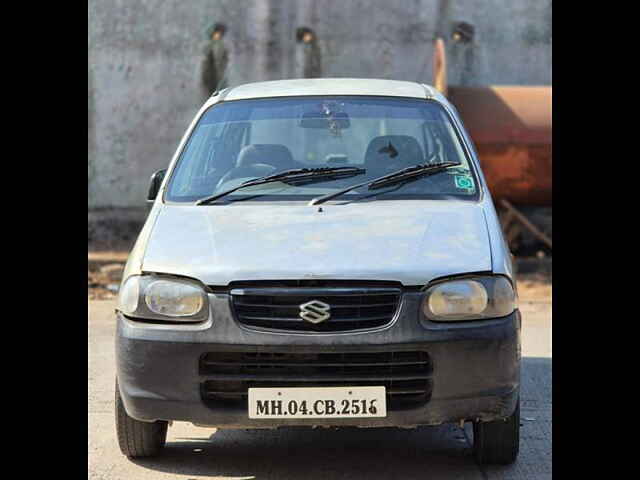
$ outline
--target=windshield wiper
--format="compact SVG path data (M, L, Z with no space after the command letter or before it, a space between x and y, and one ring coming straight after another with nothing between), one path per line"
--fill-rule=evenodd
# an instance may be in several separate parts
M303 183L319 179L348 177L366 173L366 169L355 167L319 167L317 168L310 168L292 169L267 176L246 181L235 187L201 199L196 201L196 205L204 205L243 188L251 186L258 185L280 181L290 184Z
M392 184L411 181L426 175L430 175L444 170L450 167L462 165L460 162L442 162L435 164L418 164L369 181L354 185L338 191L317 198L312 200L308 205L316 205L337 197L345 193L363 186L368 186L369 190L379 189Z
M443 162L435 164L418 164L384 176L372 181L367 189L372 190L396 183L402 182L409 179L421 177L426 174L431 174L450 167L460 165L460 162Z

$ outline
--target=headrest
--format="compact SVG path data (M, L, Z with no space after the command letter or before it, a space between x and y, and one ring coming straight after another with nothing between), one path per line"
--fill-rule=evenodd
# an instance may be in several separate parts
M418 141L414 137L405 135L387 135L376 137L370 142L366 151L364 164L366 169L379 170L384 170L386 166L390 165L403 167L414 165L420 163L424 163L425 159L422 149Z
M292 155L290 151L286 146L278 144L253 144L245 146L241 149L238 155L236 165L238 167L245 167L256 164L264 164L271 165L278 170L292 168L294 163Z

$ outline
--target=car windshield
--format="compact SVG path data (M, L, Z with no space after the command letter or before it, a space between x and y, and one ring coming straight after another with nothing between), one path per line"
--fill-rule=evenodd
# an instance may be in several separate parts
M435 101L399 98L353 96L295 97L228 101L214 105L203 114L185 146L172 173L164 199L170 202L194 202L205 197L234 188L243 182L297 168L358 167L367 171L355 177L324 177L301 183L289 183L285 180L242 188L224 197L224 201L250 200L259 201L308 200L418 164L433 164L450 162L458 164L439 173L409 182L395 184L373 191L363 187L344 193L337 201L368 199L382 200L397 199L458 198L473 200L478 198L478 181L451 122L443 107Z

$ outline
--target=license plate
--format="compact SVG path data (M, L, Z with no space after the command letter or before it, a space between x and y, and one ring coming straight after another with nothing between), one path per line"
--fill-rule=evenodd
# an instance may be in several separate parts
M265 388L248 388L248 400L249 418L253 419L294 418L345 418L386 417L386 390L384 386L367 386L363 387L325 387Z

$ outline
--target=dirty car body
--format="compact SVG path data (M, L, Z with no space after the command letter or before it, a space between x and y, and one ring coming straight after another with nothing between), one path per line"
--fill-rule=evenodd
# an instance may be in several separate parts
M454 108L432 87L410 82L362 79L312 79L255 83L227 89L214 95L197 114L173 157L143 228L126 264L117 313L117 375L120 399L128 416L140 422L179 421L220 428L274 428L284 426L412 427L462 421L493 422L509 418L517 407L520 376L520 315L517 308L511 259L474 148ZM364 168L366 174L296 183L276 182L238 190L209 203L198 204L201 199L259 177L294 168L333 168L337 166ZM437 163L455 157L458 167L374 190L364 186L317 205L312 199L417 164Z

